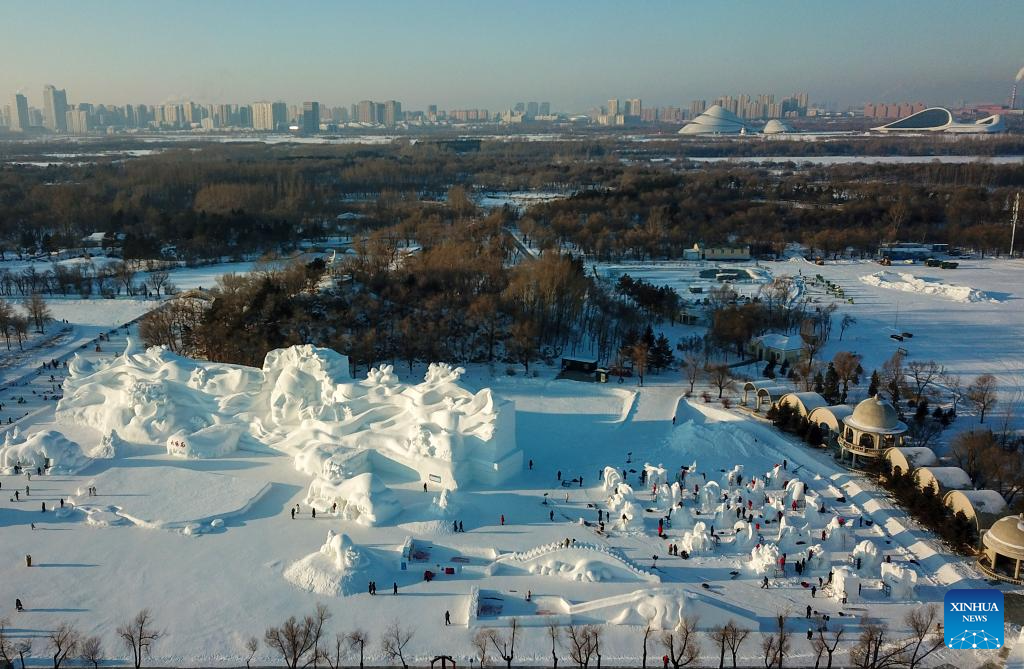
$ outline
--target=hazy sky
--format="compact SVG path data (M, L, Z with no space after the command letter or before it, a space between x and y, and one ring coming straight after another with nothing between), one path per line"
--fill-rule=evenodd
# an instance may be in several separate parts
M805 89L813 100L849 104L920 99L929 104L1006 100L1014 74L1023 64L1024 0L971 2L890 0L726 2L722 0L672 1L441 0L361 2L182 0L168 2L107 0L31 2L0 0L0 42L5 62L0 71L0 101L21 89L33 105L41 106L41 87L48 82L67 89L69 102L152 103L187 97L200 102L249 102L260 99L317 100L330 105L396 98L408 109L470 107L507 108L519 100L551 100L554 109L580 112L611 97L642 97L645 105L682 104L723 94L773 92L780 96Z

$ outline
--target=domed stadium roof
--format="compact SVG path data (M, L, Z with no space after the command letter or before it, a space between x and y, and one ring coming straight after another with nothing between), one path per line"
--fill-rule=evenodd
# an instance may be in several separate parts
M748 129L744 121L735 114L719 105L713 105L680 130L678 134L687 135L726 134L739 134Z
M779 134L796 132L794 128L784 121L777 119L769 119L762 130L762 134Z
M1013 515L1001 518L995 522L983 537L983 544L989 548L1000 554L1018 559L1024 559L1024 516Z
M959 134L983 134L1003 132L1007 129L1001 116L997 114L972 122L956 122L950 110L939 107L933 107L915 113L900 119L872 129L881 132L943 132Z
M900 421L895 407L889 402L877 395L861 402L857 405L850 417L843 419L846 425L855 429L870 433L889 434L898 434L906 431L906 425Z

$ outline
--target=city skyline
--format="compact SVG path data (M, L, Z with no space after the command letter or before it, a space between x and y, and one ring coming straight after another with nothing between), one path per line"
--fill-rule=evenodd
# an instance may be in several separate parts
M308 2L288 14L265 2L202 4L188 0L176 6L154 6L142 16L127 3L115 0L96 7L67 4L18 7L5 51L15 64L0 71L0 91L25 93L40 108L42 87L50 83L68 91L69 100L119 104L189 99L218 104L282 99L292 103L317 99L324 106L347 105L362 99L399 100L409 109L476 107L505 110L519 100L551 100L553 109L582 113L613 96L644 99L646 106L680 105L737 91L815 91L814 100L846 107L873 101L926 99L931 104L1004 100L1024 54L978 47L977 42L1014 44L1015 28L1024 21L1024 5L1004 2L988 3L986 12L968 12L953 2L859 3L849 6L793 1L766 9L744 4L646 3L631 7L627 18L619 4L570 2L554 6L528 1L500 8L455 1L436 8L399 0L387 13L352 4ZM41 34L60 49L42 49Z

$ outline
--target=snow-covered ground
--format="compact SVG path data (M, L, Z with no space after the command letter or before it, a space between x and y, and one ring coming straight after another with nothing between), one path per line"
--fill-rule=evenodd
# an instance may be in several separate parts
M684 399L678 374L649 375L647 386L590 384L501 375L476 366L461 375L467 396L436 382L415 390L426 369L397 383L378 373L370 383L342 379L330 394L329 376L300 356L269 385L266 408L240 393L261 378L259 370L182 368L137 356L120 357L134 328L115 328L158 304L156 300L53 300L52 307L73 329L53 350L80 353L83 362L40 371L39 360L26 355L23 378L0 391L0 418L19 417L18 453L57 443L73 474L0 477L0 616L13 615L19 634L37 637L65 620L102 636L111 658L125 659L113 629L138 609L150 606L166 636L154 646L153 665L239 666L245 659L243 639L323 601L332 611L331 633L363 627L372 635L368 658L381 661L376 640L392 619L415 631L410 650L419 663L443 652L468 660L477 628L507 625L513 615L525 626L516 663L546 664L551 652L543 625L550 620L603 624L602 655L606 664L637 662L645 618L669 627L683 613L699 615L702 630L731 618L759 633L770 631L781 611L794 635L791 667L808 662L810 650L802 634L824 614L847 629L848 649L866 615L886 620L895 634L906 633L902 615L924 602L939 602L947 588L985 585L971 563L951 554L864 479L747 415ZM1009 384L1020 372L1022 266L1005 260L963 261L959 270L887 267L934 285L968 287L989 297L980 301L953 299L948 291L919 293L861 280L884 270L872 262L814 264L796 261L740 265L757 271L757 284L779 274L821 275L842 286L848 299L839 308L859 319L840 341L835 331L828 351L851 348L865 355L865 369L876 367L896 348L888 333L910 331L916 336L903 342L913 359L935 359L965 377L990 371ZM332 460L340 443L387 452L402 416L428 406L420 445L432 454L442 443L435 436L466 427L478 435L502 400L514 401L514 449L522 450L523 466L488 484L470 475L453 491L405 466L377 466L339 486L313 478L326 467L366 467L356 459ZM185 458L167 453L209 429L258 416L238 444L218 457ZM685 298L700 274L686 264L609 267L659 284L673 281ZM118 364L146 372L96 376L97 385L75 382L77 414L56 419L54 398L69 372L82 381ZM882 595L880 561L888 556L917 587L894 599ZM863 587L843 605L832 588L809 591L832 570ZM101 430L123 409L123 425L146 425L153 438L109 436ZM178 287L212 285L218 269L200 268L174 274ZM329 412L329 402L303 405L294 389L315 387L352 412ZM995 655L942 652L931 659L972 667ZM173 382L206 394L167 401L151 394ZM761 664L757 633L740 650L746 665ZM834 300L807 280L805 293L822 304ZM371 425L353 441L335 425ZM846 573L852 554L864 559L860 574ZM817 546L802 576L792 566ZM341 495L359 514L325 503ZM687 560L668 553L670 543L691 552ZM678 502L660 539L657 525ZM740 499L753 520L737 521ZM130 395L102 394L122 383ZM210 407L205 420L196 423L196 407ZM262 647L256 663L277 661ZM789 556L785 572L775 570L782 552ZM12 611L16 596L27 606L23 614ZM78 341L102 330L109 339ZM369 581L378 583L379 597L366 593ZM78 445L82 460L66 455Z
M550 653L543 625L550 621L604 624L604 663L637 661L645 618L669 627L681 613L697 614L703 630L731 618L757 632L769 631L780 611L797 637L826 613L852 637L868 613L903 631L902 615L920 602L939 601L946 587L982 584L972 566L947 552L860 478L837 467L828 456L791 442L758 420L681 398L682 388L666 375L642 388L490 375L476 367L464 379L515 403L516 442L531 463L499 485L466 485L447 493L395 469L377 472L398 505L398 516L367 525L323 509L312 519L308 499L309 473L297 470L297 458L274 449L242 450L207 459L181 459L156 446L124 441L74 476L0 476L0 613L7 614L17 596L27 608L15 618L19 629L36 636L65 620L103 636L107 648L117 649L114 627L141 607L150 606L167 636L154 647L153 665L241 665L243 639L323 601L332 611L331 630L367 629L375 640L392 619L415 631L410 653L421 662L442 652L469 659L471 637L479 627L507 625L513 615L525 626L516 662L543 664ZM809 587L848 562L852 552L890 559L917 576L916 593L897 600L882 595L877 560L866 559L861 575L863 590L844 605L827 587L812 598ZM52 410L36 416L33 429L59 429L89 452L104 444L100 431L70 421L55 422ZM85 351L83 359L109 361L126 340L121 329L100 353ZM760 662L757 634L740 651L749 664ZM807 659L810 647L796 637L791 665ZM797 576L792 564L818 545L804 575ZM657 538L658 520L678 501L664 538ZM735 509L740 498L755 521L737 526ZM689 560L668 555L669 543L691 548ZM790 559L784 575L773 566L781 551ZM9 494L30 484L32 494L11 502ZM657 491L638 481L644 463ZM369 581L378 583L379 597L366 593ZM214 375L199 382L226 388ZM709 528L714 526L721 545L713 547ZM275 660L262 648L256 662ZM368 657L381 660L374 641ZM33 568L24 567L24 555L33 555ZM607 525L599 532L598 511Z

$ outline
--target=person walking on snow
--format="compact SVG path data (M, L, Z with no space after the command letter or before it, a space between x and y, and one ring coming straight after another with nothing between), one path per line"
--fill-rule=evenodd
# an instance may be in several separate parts
M450 619L450 612L446 610L444 615L445 625L448 626L451 624Z
M393 595L397 595L398 593L398 589L397 582L393 582Z
M552 509L549 513L549 520L552 521L553 521L554 515L553 511Z
M295 518L295 510L293 506L290 511L291 515L291 519L294 520Z
M505 522L505 516L502 514L501 513L500 520L500 525L503 526L504 526Z

